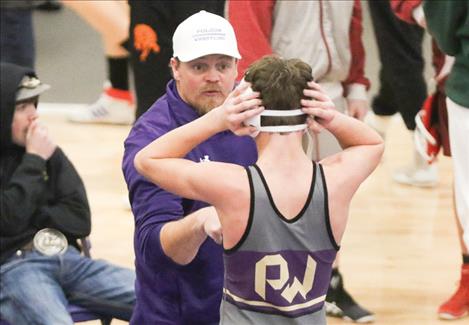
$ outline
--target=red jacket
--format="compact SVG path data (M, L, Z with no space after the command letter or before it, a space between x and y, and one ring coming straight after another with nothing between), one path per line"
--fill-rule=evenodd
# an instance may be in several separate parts
M300 58L312 66L314 79L320 83L335 83L341 86L341 95L359 99L366 99L366 91L369 87L369 81L364 75L364 50L361 39L362 29L362 20L360 0L339 2L320 1L235 1L231 0L226 3L226 16L234 27L237 36L239 48L242 58L239 64L239 79L243 76L246 69L251 63L265 55L275 53L287 58Z

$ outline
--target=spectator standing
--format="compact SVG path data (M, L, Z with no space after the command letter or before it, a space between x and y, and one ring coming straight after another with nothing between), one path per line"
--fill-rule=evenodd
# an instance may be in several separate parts
M429 31L435 39L440 49L448 55L454 56L455 60L445 85L446 99L448 114L449 134L453 166L455 210L463 262L461 269L461 277L457 291L443 304L439 308L438 313L441 318L448 319L454 319L463 317L469 314L469 194L469 144L466 138L469 133L469 7L468 1L424 1L423 5L426 24Z
M384 138L392 116L396 113L400 114L412 140L415 127L415 117L422 107L423 103L427 96L427 88L423 73L425 64L422 54L422 46L424 29L416 24L410 24L396 17L391 7L390 1L368 1L373 26L381 65L379 73L379 90L372 102L372 111L367 117L367 123L374 127ZM429 164L417 151L414 146L411 146L412 161L408 166L402 167L393 172L393 180L403 184L424 187L436 186L438 177L436 164ZM415 15L422 14L420 9ZM406 6L415 1L408 1Z

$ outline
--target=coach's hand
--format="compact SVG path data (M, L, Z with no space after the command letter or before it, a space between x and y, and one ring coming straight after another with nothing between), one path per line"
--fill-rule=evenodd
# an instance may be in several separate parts
M215 114L218 114L217 119L222 124L224 129L228 129L239 136L250 135L257 132L257 128L252 126L248 126L243 123L246 120L260 113L265 109L262 105L262 101L259 99L260 93L252 91L249 83L242 81L237 88L230 93L221 106L213 110Z
M217 213L214 207L210 206L200 210L201 214L205 220L203 225L206 235L213 239L217 244L222 244L222 229L220 221Z

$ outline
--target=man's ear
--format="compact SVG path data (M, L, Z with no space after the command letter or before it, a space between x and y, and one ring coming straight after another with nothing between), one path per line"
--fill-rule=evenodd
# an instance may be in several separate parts
M179 81L180 77L178 67L179 69L180 63L180 61L173 57L170 60L170 64L172 71L173 78L177 81Z

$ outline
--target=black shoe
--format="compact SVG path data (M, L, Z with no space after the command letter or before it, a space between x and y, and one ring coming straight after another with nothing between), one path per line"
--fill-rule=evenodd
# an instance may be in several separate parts
M373 314L359 305L344 288L342 276L339 271L333 270L333 271L326 299L326 312L327 316L342 318L346 320L358 323L369 323L374 322L375 318Z

